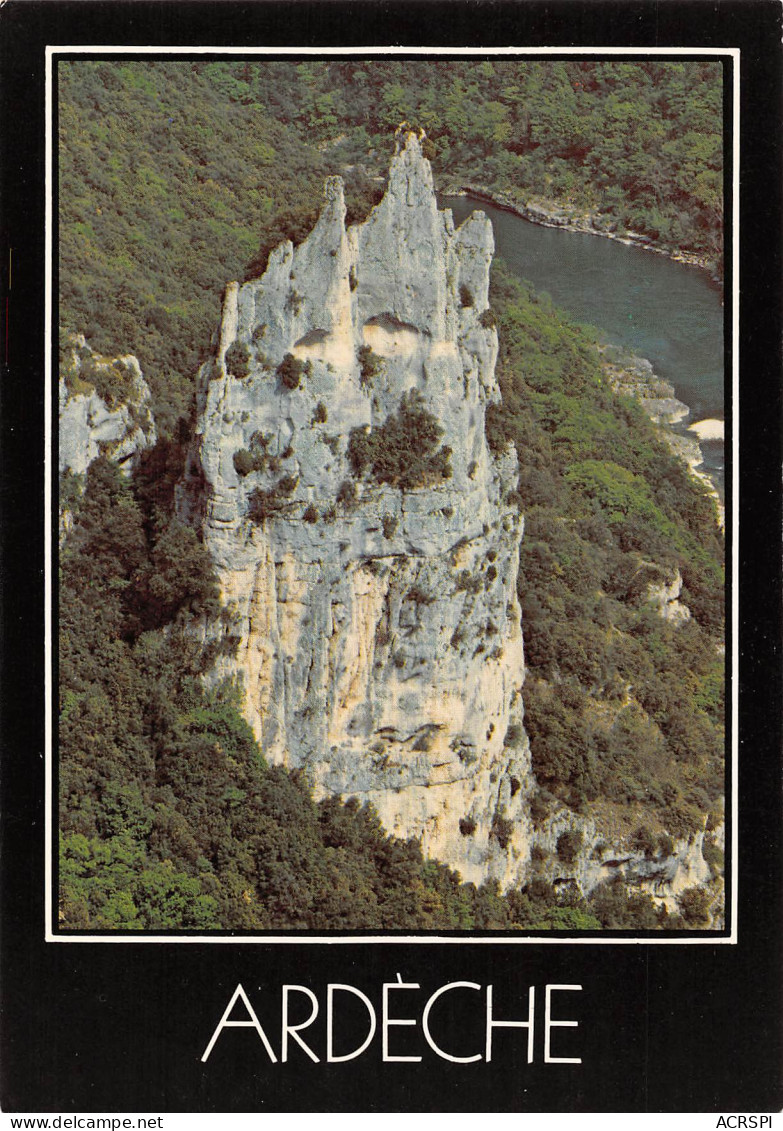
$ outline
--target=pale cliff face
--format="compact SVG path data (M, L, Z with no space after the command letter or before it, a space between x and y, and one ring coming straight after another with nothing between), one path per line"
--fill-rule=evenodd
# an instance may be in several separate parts
M329 179L319 222L300 248L285 242L273 252L263 278L227 288L216 362L204 378L192 473L205 477L204 540L213 557L240 642L235 660L223 660L215 675L242 674L246 712L269 759L307 770L317 794L335 793L373 801L389 833L420 837L425 851L457 867L467 880L495 875L506 885L522 874L528 851L524 801L530 787L529 754L522 724L523 653L516 580L521 519L504 497L516 486L516 456L492 457L484 436L485 407L500 397L495 375L497 334L478 320L487 307L493 240L489 219L476 213L455 232L450 212L438 211L430 170L415 133L400 133L385 197L364 223L345 230L342 182ZM382 426L412 389L437 419L450 448L452 476L406 491L354 476L346 451L351 428ZM270 490L285 476L295 483L279 510L258 526L247 516L253 489ZM287 353L309 365L295 389L287 389L275 371ZM264 468L239 475L234 453L258 449L257 433L264 437ZM358 484L355 503L338 502L339 486L347 480ZM360 347L371 347L374 373L361 375ZM247 366L234 364L237 345L247 350Z
M135 455L156 442L156 429L150 406L151 392L142 375L137 359L132 354L113 359L96 353L86 344L84 336L78 335L72 339L66 374L59 374L59 472L84 475L92 461L103 453L129 471ZM90 370L117 370L116 383L124 389L121 402L110 405L100 397L90 382Z

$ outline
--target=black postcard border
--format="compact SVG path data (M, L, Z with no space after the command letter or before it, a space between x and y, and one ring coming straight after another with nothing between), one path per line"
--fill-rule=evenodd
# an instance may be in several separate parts
M315 1111L450 1111L777 1110L781 1107L780 850L780 338L780 13L775 3L526 3L434 3L375 6L354 3L276 4L11 3L0 11L3 260L13 247L13 276L4 270L7 326L0 403L2 634L3 951L2 1110ZM42 440L43 398L43 46L48 43L344 45L375 43L517 45L683 46L741 47L742 190L741 359L744 391L739 413L742 459L740 490L740 781L739 941L736 946L505 946L339 945L276 947L260 943L227 947L121 944L65 947L42 943L43 787L43 534L36 500L43 496ZM431 991L454 978L494 984L507 1001L505 1016L520 1016L528 984L581 983L582 1067L526 1064L521 1041L506 1040L496 1062L474 1066L385 1064L371 1053L348 1066L268 1064L239 1032L226 1035L205 1067L199 1058L238 981L257 1005L273 1013L282 982L301 981L321 991L327 980L353 983L374 996L398 975Z

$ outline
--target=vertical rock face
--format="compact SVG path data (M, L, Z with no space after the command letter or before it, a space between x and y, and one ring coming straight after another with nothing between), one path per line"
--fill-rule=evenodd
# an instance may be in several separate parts
M354 795L375 805L389 833L420 837L424 851L458 868L467 880L496 876L507 884L522 874L527 856L527 820L522 807L530 786L529 754L522 724L523 651L516 583L521 520L506 497L516 484L516 455L492 456L484 437L485 408L500 397L494 373L498 338L486 311L493 239L490 221L478 212L455 231L450 211L438 211L432 177L417 133L400 129L385 197L365 222L347 229L341 179L327 180L323 210L313 231L297 249L285 242L272 252L263 278L227 288L216 358L203 372L195 450L190 461L191 483L198 483L205 543L213 556L239 644L235 657L220 660L214 676L242 675L247 716L270 760L305 768L317 794ZM403 402L424 430L399 427ZM357 438L371 444L377 459L356 460ZM427 431L428 413L443 433ZM437 461L421 461L438 444Z

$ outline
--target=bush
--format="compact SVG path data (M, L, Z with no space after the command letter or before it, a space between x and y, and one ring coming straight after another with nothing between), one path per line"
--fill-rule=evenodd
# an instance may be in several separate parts
M253 453L247 449L240 449L233 455L233 463L235 470L240 477L244 477L251 473L255 470L255 459Z
M432 604L435 598L418 584L414 584L408 591L406 595L406 599L411 601L417 605L428 605Z
M492 454L498 454L514 441L515 435L515 427L513 417L505 405L493 403L487 406L485 417L485 435Z
M74 511L78 506L84 490L84 476L68 469L60 475L59 488L59 505L61 511Z
M651 859L655 856L657 845L656 839L652 834L647 826L640 826L630 839L629 846L632 851L642 851L647 859Z
M371 386L373 379L383 371L383 359L376 355L369 345L362 345L357 351L357 357L360 367L360 382L362 386L366 388Z
M459 829L462 836L466 837L474 834L477 826L475 821L471 818L460 818L459 823Z
M397 413L388 417L379 428L368 430L366 426L352 429L349 436L348 455L354 473L358 478L369 471L378 482L385 483L404 491L431 485L451 477L451 448L438 445L443 432L435 418L424 406L421 395L414 389L403 396Z
M290 496L295 490L298 483L298 479L292 476L285 476L279 480L276 488L279 493L285 496Z
M249 374L250 370L250 354L248 349L245 345L235 341L227 350L225 356L225 362L227 370L237 378L242 379L246 378Z
M276 372L278 377L283 385L289 390L293 390L299 387L300 381L302 375L309 375L310 369L310 363L294 357L294 356L288 352L278 366Z
M724 853L716 843L709 837L705 835L702 848L702 854L705 861L710 867L713 875L718 874L722 874L724 867Z
M112 409L130 399L133 391L130 379L130 371L119 358L111 362L106 358L90 353L85 357L82 351L82 364L80 374L66 373L66 383L73 392L89 393L93 387L98 396Z
M390 514L384 514L382 518L382 526L383 534L386 539L391 539L395 534L398 524L398 519L394 516Z
M250 495L248 501L248 517L258 525L263 525L266 519L277 513L285 506L286 500L293 493L299 480L286 475L274 487L268 490L257 488Z
M710 919L711 898L707 890L691 886L676 897L680 911L687 926L691 928L708 927Z
M583 839L582 832L575 830L567 830L558 837L556 848L558 859L565 864L571 864L575 863L580 853L582 847Z
M504 741L504 747L519 748L522 744L525 736L523 726L518 723L511 723L507 729Z
M469 287L464 283L459 286L459 295L461 306L464 308L471 308L474 304L474 297Z
M486 308L479 316L479 324L485 329L492 329L496 327L497 323L495 316L491 308Z
M422 156L429 161L435 160L438 152L437 147L433 140L430 137L426 136L422 139L421 146Z
M498 843L503 850L507 849L509 843L513 832L513 822L506 816L505 812L495 814L492 825L490 834Z
M465 569L460 572L457 578L455 584L456 591L464 591L475 594L482 588L482 578L480 574L472 575L469 570Z
M311 502L306 508L303 514L303 518L305 522L312 524L316 523L318 521L319 515L315 506Z
M277 513L281 508L283 501L275 488L268 490L256 488L248 498L248 517L257 525L263 525L267 519Z
M349 480L345 480L339 485L337 496L337 502L347 509L354 505L357 499L357 489L356 484Z
M326 407L323 402L319 401L314 412L313 419L313 423L327 423L328 415Z

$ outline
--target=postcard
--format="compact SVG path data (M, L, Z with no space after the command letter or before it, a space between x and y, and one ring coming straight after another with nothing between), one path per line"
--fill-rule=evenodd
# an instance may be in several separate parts
M1 14L5 154L4 851L4 1112L715 1112L774 1112L780 1108L780 754L779 745L780 125L764 93L780 79L779 11L764 2L714 12L688 5L584 5L576 44L566 6L448 4L377 10L326 5L8 5Z

